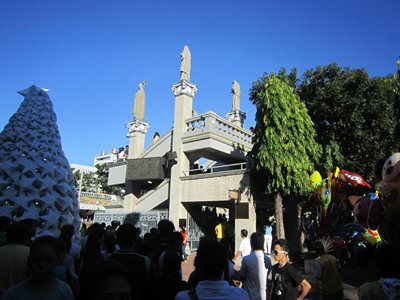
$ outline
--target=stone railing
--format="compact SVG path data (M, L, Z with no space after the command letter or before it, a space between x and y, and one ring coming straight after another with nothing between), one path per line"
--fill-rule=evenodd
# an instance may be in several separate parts
M186 120L187 128L187 132L185 133L185 137L189 137L207 133L212 133L217 135L239 146L243 146L248 149L252 149L252 133L248 130L244 129L241 127L233 124L227 120L219 116L213 112L208 112L192 118Z
M222 172L237 170L246 170L246 162L242 162L242 163L229 164L225 165L219 165L211 167L206 169L200 168L192 169L184 171L184 175L186 176L190 175L211 174Z
M137 218L137 222L136 222L135 226L141 228L141 235L143 235L148 232L149 232L151 228L156 228L159 221L163 219L168 219L168 211L164 210L154 210L150 212L131 213L131 217L134 219ZM104 223L109 226L113 220L118 221L123 224L128 214L124 213L106 213L98 212L100 213L95 213L94 218L94 222L100 223Z

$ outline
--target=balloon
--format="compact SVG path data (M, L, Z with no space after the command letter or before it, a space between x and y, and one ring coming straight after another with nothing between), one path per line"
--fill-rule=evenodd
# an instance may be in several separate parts
M324 181L321 188L321 204L324 208L328 208L331 201L331 192L330 183L326 180L324 180Z
M394 182L400 183L400 179L398 175L400 174L400 153L395 153L389 157L385 162L382 171L382 179L385 184L390 183L396 183Z
M368 213L367 224L371 230L376 230L378 227L379 223L381 219L381 214L383 210L382 204L381 201L375 193L375 197L372 197L371 200L372 200L369 205Z
M367 229L367 230L369 234L375 238L377 242L380 242L381 241L381 237L380 236L378 230L374 230L370 228Z
M369 189L372 189L371 185L362 178L362 176L357 173L351 172L344 170L340 170L340 180L344 182L346 184L354 187L361 186L365 187Z
M400 153L395 153L387 159L384 165L382 175L382 197L384 209L390 213L396 221L400 221Z
M333 178L334 179L338 178L340 171L341 170L337 167L334 169Z
M383 167L382 176L381 191L384 204L392 209L392 206L396 206L396 203L400 203L400 153L395 153L388 158L385 163ZM400 217L400 213L398 210L396 213L397 217Z
M376 193L368 193L360 198L354 205L354 210L353 208L354 213L357 223L361 224L363 227L367 228L370 220L372 225L378 222L376 219L380 220L379 219L379 214L380 212L378 210L378 215L372 215L376 212L370 210L372 202L376 202L380 200L377 200L377 198ZM376 228L377 224L374 228L375 230ZM376 208L376 206L373 207ZM371 216L370 214L371 211Z
M361 197L359 201L355 204L353 209L356 221L358 223L365 227L367 226L367 221L369 204L369 200L367 196L363 196L365 197Z
M365 230L362 235L364 239L372 245L374 245L381 240L379 235L376 231L376 233L370 229L366 230Z
M400 153L393 153L385 162L382 171L382 182L378 185L379 189L379 195L381 200L381 204L383 208L383 212L380 216L378 230L381 237L385 242L400 246Z
M322 178L319 172L317 171L315 171L311 174L310 179L310 183L311 185L315 190L321 187L322 185Z

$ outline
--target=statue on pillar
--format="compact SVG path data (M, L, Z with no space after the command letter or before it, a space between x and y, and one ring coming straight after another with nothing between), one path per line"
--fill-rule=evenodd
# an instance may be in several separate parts
M240 96L241 92L240 91L240 87L239 83L235 80L233 80L232 83L231 93L233 94L232 99L232 108L230 112L228 112L226 116L229 121L238 126L242 127L243 123L246 118L246 114L244 112L240 111Z
M232 100L232 111L239 111L240 109L240 87L239 83L235 80L233 80L233 84L231 89L232 95L233 93Z
M190 82L191 62L191 53L188 46L185 45L181 54L180 55L181 62L180 71L180 80L185 80L189 82Z
M144 88L147 82L145 81L141 82L143 83L139 83L138 91L136 93L134 99L134 108L133 112L134 116L136 119L144 121L145 103L145 93Z

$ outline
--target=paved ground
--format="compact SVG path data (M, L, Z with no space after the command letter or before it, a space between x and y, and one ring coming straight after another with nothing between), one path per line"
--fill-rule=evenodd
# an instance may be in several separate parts
M368 266L357 266L354 261L350 261L350 262L342 266L341 271L341 275L343 283L345 288L344 291L345 299L349 299L354 300L358 299L357 294L357 289L361 284L379 279L379 276L374 263L370 262ZM182 264L182 270L183 280L187 281L191 272L194 270L194 258L196 254L195 252L189 256L187 261ZM313 275L305 273L304 270L302 270L305 276L312 286L316 287L318 285L317 281ZM307 299L318 299L318 292L313 288L311 293ZM238 271L240 270L240 261L238 261L234 268ZM299 269L303 268L300 265Z
M342 267L341 271L341 275L343 282L350 284L356 287L358 287L366 282L374 281L379 279L379 274L376 267L374 262L372 261L366 266L357 266L354 261L350 261L350 262Z
M187 261L182 263L182 277L184 281L187 281L192 271L194 271L195 267L194 266L194 260L196 253L194 252L188 257Z

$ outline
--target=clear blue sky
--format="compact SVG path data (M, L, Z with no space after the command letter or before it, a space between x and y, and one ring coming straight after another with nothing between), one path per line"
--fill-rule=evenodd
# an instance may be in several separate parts
M53 102L65 154L70 163L93 165L93 158L103 150L109 151L113 148L128 144L125 125L132 117L132 101L139 82L146 80L146 117L151 127L147 135L148 142L156 130L163 134L172 127L174 102L171 86L179 80L180 52L186 43L192 51L192 80L199 88L194 100L194 109L200 113L212 110L224 117L232 105L230 90L233 78L240 82L242 93L241 109L247 113L246 128L254 125L255 109L247 98L251 83L265 72L277 71L282 67L289 69L296 66L301 74L307 69L333 62L353 68L365 68L371 76L383 76L396 71L395 61L400 54L400 1L338 0L273 1L269 0L238 1L212 0L193 1L75 0L1 0L0 5L0 131L24 99L16 92L33 84L50 89L49 94Z

